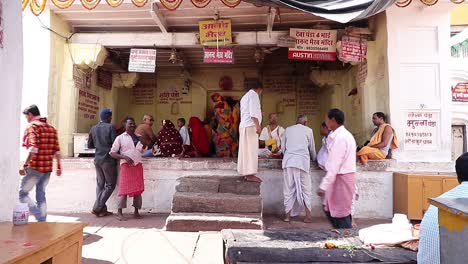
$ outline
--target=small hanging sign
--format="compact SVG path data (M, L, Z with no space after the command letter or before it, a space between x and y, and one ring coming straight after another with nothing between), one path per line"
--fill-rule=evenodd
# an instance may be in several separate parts
M131 72L136 72L153 73L155 72L156 64L156 49L131 49L131 51L129 61L128 71Z
M217 48L219 49L213 48L204 48L204 63L214 63L229 64L233 64L234 62L234 57L233 55L234 53L232 48Z

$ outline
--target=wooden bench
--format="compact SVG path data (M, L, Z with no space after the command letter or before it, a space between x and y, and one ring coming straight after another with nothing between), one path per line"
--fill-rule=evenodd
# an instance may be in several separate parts
M21 226L15 226L10 223L0 223L0 259L2 263L13 264L36 264L40 263L51 264L76 264L81 263L81 257L83 237L83 229L85 225L81 223L54 223L43 222L39 223L31 223Z

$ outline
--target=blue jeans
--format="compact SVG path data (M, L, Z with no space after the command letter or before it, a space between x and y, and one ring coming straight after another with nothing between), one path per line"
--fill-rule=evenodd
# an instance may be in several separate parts
M47 207L46 203L45 190L50 178L50 172L44 173L38 171L33 169L28 168L26 171L26 175L22 178L20 188L19 195L19 199L21 203L27 203L29 207L30 211L35 217L40 222L46 221L47 213ZM36 203L29 197L29 193L35 185L36 187Z

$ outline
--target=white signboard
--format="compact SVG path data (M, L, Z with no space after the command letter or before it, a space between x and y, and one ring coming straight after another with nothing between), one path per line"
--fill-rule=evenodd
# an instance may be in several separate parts
M136 72L153 73L155 72L156 64L156 50L154 49L131 49L131 51L129 61L128 71L131 72Z
M405 114L406 122L404 138L404 143L405 149L410 150L433 149L438 149L438 132L440 125L439 112L423 111L410 111Z
M295 38L295 46L289 49L288 58L292 60L305 60L328 61L336 61L337 30L324 30L306 29L290 28L290 37Z

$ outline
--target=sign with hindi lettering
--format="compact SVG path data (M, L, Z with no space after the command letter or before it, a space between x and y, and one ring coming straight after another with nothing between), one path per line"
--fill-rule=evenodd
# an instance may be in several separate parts
M432 149L438 149L438 130L440 126L439 112L423 111L410 111L406 113L406 124L404 133L404 145L405 149L409 150Z
M289 48L288 58L292 60L304 60L327 61L336 61L336 50L337 30L326 30L304 29L290 28L290 36L296 39L295 48Z
M94 91L80 89L79 91L78 108L78 112L79 118L84 119L88 119L92 120L97 118L98 116L99 105L100 97L93 92Z
M128 70L130 72L136 72L153 73L155 72L156 64L156 50L154 49L131 49L129 61Z
M222 19L218 20L213 20L199 21L200 43L204 46L214 46L230 44L232 43L231 20L229 19Z
M214 63L233 64L234 62L234 53L232 48L204 48L204 63Z
M367 53L367 40L365 39L355 37L347 36L343 36L342 39L341 44L341 48L339 54L339 60L345 62L360 62L364 61Z
M468 102L468 83L458 83L456 86L452 87L452 101L461 102Z

